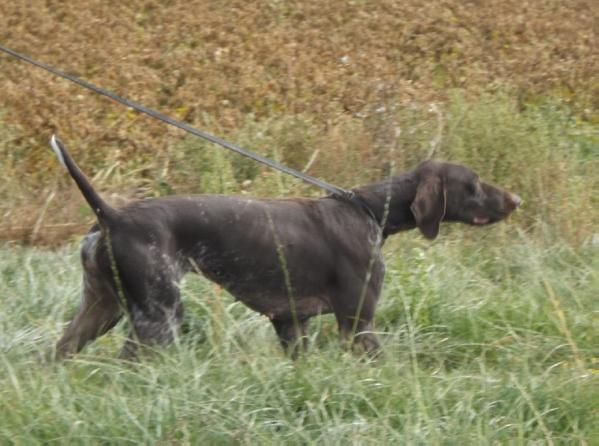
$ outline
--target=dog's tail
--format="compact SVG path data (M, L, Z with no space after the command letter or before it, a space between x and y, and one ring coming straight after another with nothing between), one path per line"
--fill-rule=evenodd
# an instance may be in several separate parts
M109 224L117 218L118 211L107 204L93 188L87 178L75 163L61 141L53 134L50 141L51 146L59 161L67 170L76 183L82 194L92 209L101 225L104 223Z

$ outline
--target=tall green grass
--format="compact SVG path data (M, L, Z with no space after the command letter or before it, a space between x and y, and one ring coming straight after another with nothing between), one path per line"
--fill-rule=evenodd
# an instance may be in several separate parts
M45 361L65 322L77 306L80 275L75 245L52 252L4 245L0 251L0 363L0 443L29 444L55 443L272 444L426 444L567 443L593 444L597 439L599 388L598 352L599 336L596 325L599 254L596 246L588 245L576 249L559 242L545 244L508 225L466 235L456 227L431 246L410 233L387 246L388 274L375 325L385 349L384 359L375 364L339 349L334 318L325 315L312 323L312 350L294 363L284 357L268 320L250 311L203 279L189 277L183 286L186 315L183 333L174 345L135 365L114 360L125 334L123 325L94 343L73 360L58 364Z

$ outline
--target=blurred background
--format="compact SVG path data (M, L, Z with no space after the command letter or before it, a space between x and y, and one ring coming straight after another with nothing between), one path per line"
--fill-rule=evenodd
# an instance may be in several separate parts
M526 204L516 219L523 229L532 229L541 222L572 241L581 242L596 233L599 142L599 63L598 50L599 8L591 1L389 1L257 1L101 1L69 2L34 0L23 2L2 1L0 37L2 44L288 165L346 188L380 179L390 167L403 172L429 156L468 164L488 179L521 194ZM96 186L113 205L122 205L130 199L178 193L247 193L265 196L318 195L322 192L137 113L39 69L0 54L0 239L59 245L91 224L93 216L48 148L48 138L56 131Z

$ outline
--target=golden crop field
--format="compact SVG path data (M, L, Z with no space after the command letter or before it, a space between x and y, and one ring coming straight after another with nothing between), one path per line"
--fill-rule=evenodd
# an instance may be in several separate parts
M459 116L449 114L452 107L471 109L471 104L490 101L497 96L516 113L549 101L557 102L582 125L597 124L599 58L597 40L599 13L592 1L445 1L441 2L397 1L208 2L204 1L61 2L32 0L27 2L2 1L0 40L3 44L170 115L300 169L310 161L310 173L347 187L378 177L388 161L388 147L397 144L396 169L406 169L429 154L431 141L439 141L435 157L451 157L451 125L459 125ZM53 242L80 231L91 219L47 149L48 137L55 131L65 140L80 164L118 205L130 198L174 192L220 192L209 188L213 157L224 156L234 171L226 190L273 194L272 187L262 187L254 180L274 174L241 159L213 153L219 149L207 146L195 147L183 133L2 54L0 58L0 152L3 175L0 238ZM316 193L294 183L279 192ZM404 140L394 141L395 128L402 128ZM48 210L40 217L39 208Z

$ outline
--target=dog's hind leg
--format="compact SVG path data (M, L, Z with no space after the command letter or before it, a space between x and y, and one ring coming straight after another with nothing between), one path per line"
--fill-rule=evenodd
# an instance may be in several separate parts
M372 358L377 358L380 354L380 344L377 337L372 331L372 322L361 319L357 324L356 330L354 332L353 327L355 318L346 317L339 321L340 334L343 345L346 346L351 345L352 348L358 348Z
M124 344L120 354L120 359L136 359L139 347L165 346L171 343L175 338L183 318L183 304L178 300L174 305L151 309L132 305L131 312L131 321L133 326L127 339Z
M172 342L182 321L183 307L180 298L179 283L185 271L175 253L169 251L168 237L166 240L158 238L158 233L151 232L152 227L144 231L134 232L135 227L127 227L112 231L107 251L104 268L110 268L114 283L125 305L130 325L130 334L123 347L120 355L122 359L136 358L138 346L163 346Z
M143 255L135 258L135 263L129 265L126 260L119 265L124 292L127 297L128 312L132 326L130 334L122 349L120 357L124 359L132 359L136 357L139 346L166 346L174 340L183 318L183 307L180 297L179 282L181 274L163 259L151 258ZM128 265L134 269L128 271Z
M55 354L55 359L63 359L80 351L86 344L105 333L117 324L123 314L123 312L118 300L110 290L99 288L92 289L92 287L87 280L84 284L83 296L81 305L76 315L66 329L62 337L56 345Z

